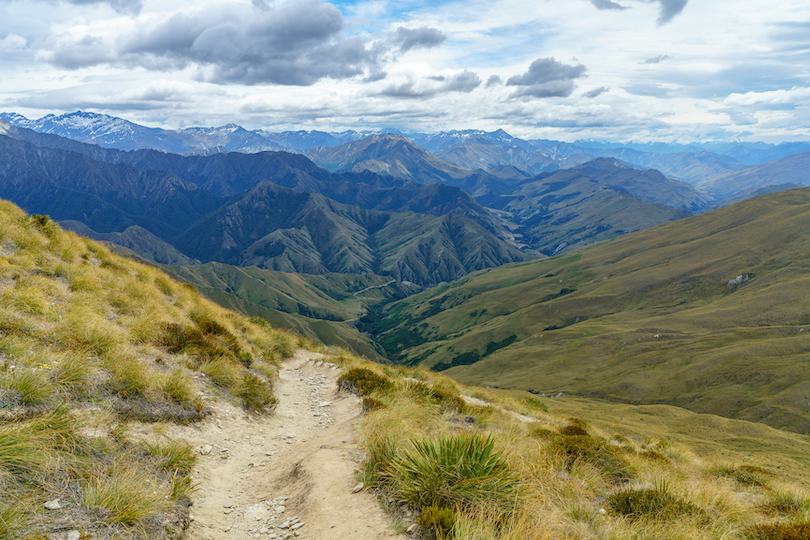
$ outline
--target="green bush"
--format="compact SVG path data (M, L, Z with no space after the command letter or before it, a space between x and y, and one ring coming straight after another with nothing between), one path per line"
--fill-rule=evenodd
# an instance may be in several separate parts
M456 513L452 508L436 506L424 506L416 523L421 527L432 532L436 538L446 538L450 534L454 527L456 519Z
M373 398L367 396L362 398L362 410L365 415L373 411L381 409L387 406L382 402Z
M675 520L685 516L689 516L701 514L702 510L690 503L677 498L669 493L665 483L649 488L630 488L621 490L608 496L607 504L614 513L624 516L632 520L643 519L666 520Z
M464 434L453 436L412 442L414 448L403 451L393 458L388 472L394 492L402 499L417 508L428 506L451 507L469 507L475 505L491 505L506 511L510 508L517 491L517 479L499 453L494 450L494 440L489 436L485 438L476 434Z
M633 471L629 464L616 449L606 444L603 439L586 435L561 435L552 438L548 448L552 453L556 453L564 457L566 469L570 472L574 464L578 461L590 463L598 469L605 478L614 483L624 482L633 477Z
M363 368L353 368L340 376L337 382L339 389L343 390L347 390L359 396L365 396L377 390L381 391L385 391L391 388L392 384L388 378L371 370Z
M234 395L243 399L244 406L251 410L262 411L267 405L274 405L277 401L268 385L263 382L258 376L248 372L243 377L241 382L234 391Z
M711 474L715 476L732 478L737 482L743 485L762 487L767 484L766 478L775 476L774 474L760 467L754 466L722 466L713 470Z

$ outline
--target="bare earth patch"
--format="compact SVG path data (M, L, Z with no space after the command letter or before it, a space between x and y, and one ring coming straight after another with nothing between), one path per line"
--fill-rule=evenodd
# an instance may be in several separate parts
M223 399L205 400L214 413L202 422L191 426L169 426L163 434L173 439L184 439L200 452L200 460L192 473L192 480L200 486L192 496L192 521L186 536L189 540L310 538L322 540L406 538L396 534L372 492L351 493L357 484L355 476L363 455L357 441L356 426L361 417L360 401L356 396L338 393L336 384L338 369L330 363L321 361L320 354L299 350L293 359L286 361L281 368L275 390L279 402L275 413L265 416L251 415Z

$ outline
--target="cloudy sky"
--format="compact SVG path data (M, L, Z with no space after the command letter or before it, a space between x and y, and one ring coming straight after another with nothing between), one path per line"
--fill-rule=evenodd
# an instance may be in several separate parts
M0 111L20 113L30 118L81 110L105 113L147 125L174 128L236 123L247 128L344 130L394 127L405 130L499 129L524 138L687 141L737 139L773 142L810 139L810 2L799 0L470 0L459 1L361 0L330 2L315 0L0 0Z

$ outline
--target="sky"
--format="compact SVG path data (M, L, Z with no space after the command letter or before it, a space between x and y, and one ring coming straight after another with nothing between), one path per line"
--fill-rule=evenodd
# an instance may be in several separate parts
M405 131L431 132L458 129L503 130L526 139L692 142L736 139L767 142L810 141L810 2L803 0L469 0L461 1L361 0L332 2L313 0L0 0L0 112L15 112L32 119L82 110L108 114L144 125L174 129L235 123L248 129L332 131L395 128Z

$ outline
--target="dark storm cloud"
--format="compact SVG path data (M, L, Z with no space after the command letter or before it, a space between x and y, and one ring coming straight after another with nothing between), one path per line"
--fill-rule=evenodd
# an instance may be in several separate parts
M425 48L432 48L441 45L448 37L439 30L434 28L423 27L415 29L398 28L393 35L393 43L399 47L400 52L404 53L412 49Z
M452 76L438 76L428 77L421 81L415 81L411 80L400 84L392 84L383 89L371 94L399 98L429 98L443 93L456 92L469 93L481 85L482 81L476 73L465 70Z
M574 80L583 76L586 71L585 66L579 65L575 66L563 64L552 57L536 59L530 66L528 71L522 75L513 76L507 80L506 85L519 87L510 97L514 98L547 97L569 97L575 88Z
M621 5L610 0L589 0L592 5L601 10L624 10L629 8Z
M600 87L595 89L594 89L584 93L583 97L592 99L597 97L611 90L607 87Z
M648 0L651 2L658 2L661 6L661 10L657 21L660 26L669 22L684 9L687 4L688 0Z
M642 64L658 64L661 62L671 58L667 55L660 55L655 57L646 59L639 63Z
M342 15L334 6L314 0L301 0L284 4L281 8L274 9L266 2L259 2L262 9L215 7L194 16L180 14L132 35L120 38L111 52L91 37L69 43L61 43L44 58L57 66L72 69L106 63L118 66L168 70L196 66L199 70L196 79L216 83L310 85L324 78L343 79L364 74L380 72L382 58L390 48L391 44L373 43L366 37L345 38L343 34L344 21Z

